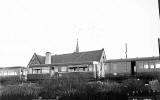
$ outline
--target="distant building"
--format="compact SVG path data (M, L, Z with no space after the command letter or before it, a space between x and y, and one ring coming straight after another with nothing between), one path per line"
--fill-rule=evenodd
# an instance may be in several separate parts
M26 67L18 66L14 66L12 67L1 67L0 70L0 79L10 77L15 78L15 77L20 79L24 78L22 79L26 79L27 75L27 68Z
M42 79L44 79L50 77L59 77L70 74L74 74L78 73L87 77L104 77L105 73L104 72L104 61L106 61L106 57L104 49L91 51L79 52L78 42L77 40L77 44L75 52L66 54L56 55L51 55L51 53L50 52L46 52L46 56L41 56L35 53L34 54L31 59L28 65L28 71L27 80Z

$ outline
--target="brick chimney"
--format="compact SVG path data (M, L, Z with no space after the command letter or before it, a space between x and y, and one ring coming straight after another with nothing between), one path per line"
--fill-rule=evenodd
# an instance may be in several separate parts
M45 63L46 64L51 64L51 52L46 52Z

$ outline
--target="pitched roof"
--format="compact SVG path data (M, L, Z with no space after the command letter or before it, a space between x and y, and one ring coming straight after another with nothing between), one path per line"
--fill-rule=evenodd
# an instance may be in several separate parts
M40 64L44 64L45 62L45 57L40 55L36 54L36 56L38 59L40 63Z
M74 53L72 53L57 55L52 55L51 58L51 62L52 64L61 63L74 63L83 62L96 61L100 61L101 56L103 51L105 50L103 49L99 50L89 51L84 52ZM41 56L36 54L38 59L39 59L40 63L41 64L45 64L45 56Z

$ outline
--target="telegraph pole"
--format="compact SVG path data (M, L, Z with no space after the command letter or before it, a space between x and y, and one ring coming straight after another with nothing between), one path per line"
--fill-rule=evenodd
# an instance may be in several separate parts
M127 60L127 58L127 43L125 43L125 54ZM126 73L127 71L127 61L126 62Z
M125 43L125 50L126 60L127 58L127 43Z
M158 42L159 54L159 60L160 58L160 38L158 38ZM158 0L159 13L159 19L160 17L160 0Z
M158 4L159 10L159 17L160 15L160 0L158 0Z

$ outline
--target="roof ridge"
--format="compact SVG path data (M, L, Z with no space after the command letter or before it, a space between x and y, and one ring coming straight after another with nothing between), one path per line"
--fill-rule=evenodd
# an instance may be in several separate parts
M86 51L75 53L77 52L63 54L59 54L51 55L52 56L57 56L62 55L75 54L84 53L97 51L101 51L102 50L103 52L103 49L100 49L98 50Z
M81 53L84 53L97 51L101 51L102 50L103 51L105 49L101 48L103 49L96 50L92 50L88 51L79 52L76 54ZM67 53L61 54L50 55L53 56L66 55L71 54L75 54L77 53L75 52L71 53ZM37 56L46 57L35 53L34 53L36 56Z

